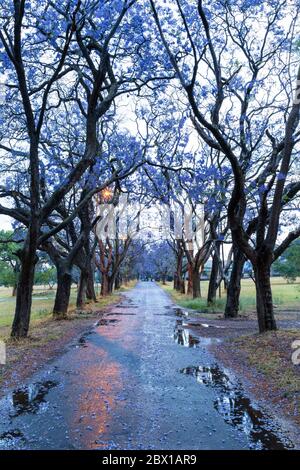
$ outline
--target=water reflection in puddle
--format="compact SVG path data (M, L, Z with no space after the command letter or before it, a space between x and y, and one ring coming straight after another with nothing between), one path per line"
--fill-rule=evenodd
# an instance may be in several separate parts
M113 319L103 318L97 321L96 326L108 326L108 325L116 323L120 321L119 319Z
M124 316L137 315L134 313L125 312L119 311L121 312L111 312L106 314L107 317L112 316Z
M118 305L114 308L118 308L122 310L123 309L138 308L138 305L131 304L129 305L125 305L119 304L121 305Z
M3 449L14 449L21 446L20 445L25 445L26 440L23 434L20 430L16 429L8 431L7 431L1 434L0 435L0 448Z
M48 408L48 404L45 398L47 394L50 390L58 385L58 383L54 381L39 382L32 384L17 389L13 391L10 397L10 401L11 409L9 415L12 419L24 413L31 413L36 414Z
M219 325L213 324L201 323L195 322L191 322L190 325L195 327L210 328L223 329L226 327Z
M180 308L176 307L173 308L173 313L177 316L182 317L186 317L188 316L188 312Z
M78 347L82 347L86 348L87 346L86 342L86 338L87 337L83 336L78 340L78 345L75 346Z
M226 422L237 428L247 436L251 448L256 449L282 449L294 447L290 442L281 440L275 433L277 430L270 426L270 419L260 411L253 406L248 398L244 396L241 385L237 383L229 377L229 372L228 374L221 370L216 363L213 367L197 366L187 367L181 370L181 373L193 376L199 384L214 387L217 394L214 404L215 409L221 414Z
M193 348L191 347L196 347L199 343L199 339L192 335L187 329L181 328L176 327L175 330L174 335L174 339L176 343L183 346Z
M196 336L192 334L190 330L186 328L187 324L184 324L182 320L178 320L174 330L174 341L178 344L185 347L193 348L201 346L208 346L222 341L218 338L210 337Z

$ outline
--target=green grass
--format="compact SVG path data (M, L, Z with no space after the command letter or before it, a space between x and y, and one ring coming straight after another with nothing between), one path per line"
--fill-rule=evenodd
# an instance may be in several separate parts
M208 281L201 281L201 291L202 297L198 299L194 299L188 295L181 294L173 290L172 283L168 283L164 286L161 284L165 291L171 295L175 302L184 307L187 308L198 310L205 313L214 313L221 312L224 310L226 298L226 293L222 289L221 298L219 298L219 292L218 294L216 302L214 306L208 307L207 304L206 299L208 287ZM300 279L298 278L296 282L292 284L287 283L285 279L278 277L272 278L273 298L274 304L281 309L296 309L300 307ZM241 314L255 309L255 287L253 281L250 279L243 279L241 291L240 306Z
M125 292L133 288L137 284L137 280L132 280L127 283L122 285L118 291L118 292L123 293L121 292Z
M32 299L31 324L35 324L41 321L51 318L55 295L55 289L51 290L44 287L35 287ZM11 295L12 289L0 287L0 328L6 328L11 326L13 319L16 298ZM114 293L113 296L108 296L104 298L99 297L97 302L92 309L99 309L104 307L115 301L117 297ZM77 288L74 286L71 291L69 310L73 310L76 305ZM125 288L121 288L117 293L127 290L134 285L130 283ZM100 290L98 285L96 288L96 293L98 294ZM89 309L88 304L87 307Z
M50 317L52 310L54 302L55 294L55 290L48 290L44 287L34 287L34 293L32 303L31 320L35 322L46 319L48 317ZM0 327L7 327L11 325L15 308L15 303L16 299L11 294L11 289L1 287L0 290ZM70 308L74 308L76 300L76 288L72 288L71 297Z

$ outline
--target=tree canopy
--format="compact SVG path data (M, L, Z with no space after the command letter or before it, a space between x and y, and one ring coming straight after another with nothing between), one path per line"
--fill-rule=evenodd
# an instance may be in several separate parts
M4 254L12 250L11 258L18 267L18 287L12 335L18 337L26 336L29 330L32 292L38 260L43 252L56 269L57 289L54 310L55 318L64 318L67 313L74 269L79 271L78 307L94 297L94 272L99 269L109 291L118 280L126 263L143 244L134 242L132 233L123 239L117 229L115 237L106 236L99 240L97 229L103 218L97 207L104 203L116 208L122 195L127 195L129 201L147 207L155 203L166 206L177 222L171 226L168 241L162 239L152 251L158 271L167 275L176 272L177 285L181 290L184 277L188 272L189 292L199 297L199 279L205 263L212 258L209 302L214 302L216 290L223 279L229 289L225 316L237 316L240 282L244 264L248 259L252 263L257 295L257 313L260 332L276 329L270 279L272 264L283 255L291 243L299 237L299 146L300 78L299 55L299 3L248 0L207 2L200 0L95 0L63 0L58 4L52 1L0 0L0 153L1 157L0 214L11 219L14 232L4 244L1 240L3 280L10 273ZM199 206L203 207L203 234L201 241L195 236ZM191 232L186 229L178 238L175 225L183 225L188 209L191 214ZM228 260L224 255L224 246L229 248ZM174 266L169 262L175 256Z

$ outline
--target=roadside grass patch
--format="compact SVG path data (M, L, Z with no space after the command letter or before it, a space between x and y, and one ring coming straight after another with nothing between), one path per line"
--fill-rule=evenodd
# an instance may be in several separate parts
M212 314L223 314L225 308L226 298L226 292L222 287L220 299L218 291L215 304L211 306L207 306L207 301L208 281L204 279L201 283L201 298L193 299L191 295L181 294L173 289L173 282L168 282L165 286L161 283L159 284L172 298L180 306L198 311L202 313ZM273 290L273 300L275 307L280 307L280 309L293 309L298 310L300 307L300 280L298 277L295 283L288 283L283 277L273 277L271 281ZM243 315L255 311L256 303L255 285L252 279L243 279L242 281L240 301L240 314Z
M300 338L300 330L292 329L290 330L282 330L274 332L268 332L264 334L258 334L240 337L232 340L232 344L234 344L234 349L242 352L247 362L259 372L263 374L272 384L272 386L279 390L282 398L286 398L291 401L292 413L300 419L300 367L292 363L291 356L293 352L291 345L293 341Z
M117 293L120 292L120 293L125 292L133 288L134 288L137 283L137 280L132 280L128 282L129 283L124 284L116 291Z

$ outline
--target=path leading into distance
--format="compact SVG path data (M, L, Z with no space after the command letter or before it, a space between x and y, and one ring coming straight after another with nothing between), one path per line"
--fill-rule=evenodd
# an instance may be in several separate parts
M135 288L125 294L121 303L114 307L93 329L71 344L62 356L48 364L22 387L11 392L1 400L0 449L215 449L282 448L288 445L278 435L268 417L246 397L240 385L228 370L224 370L207 350L207 344L215 339L194 337L187 328L184 312L177 308L159 286L152 282L139 282Z

